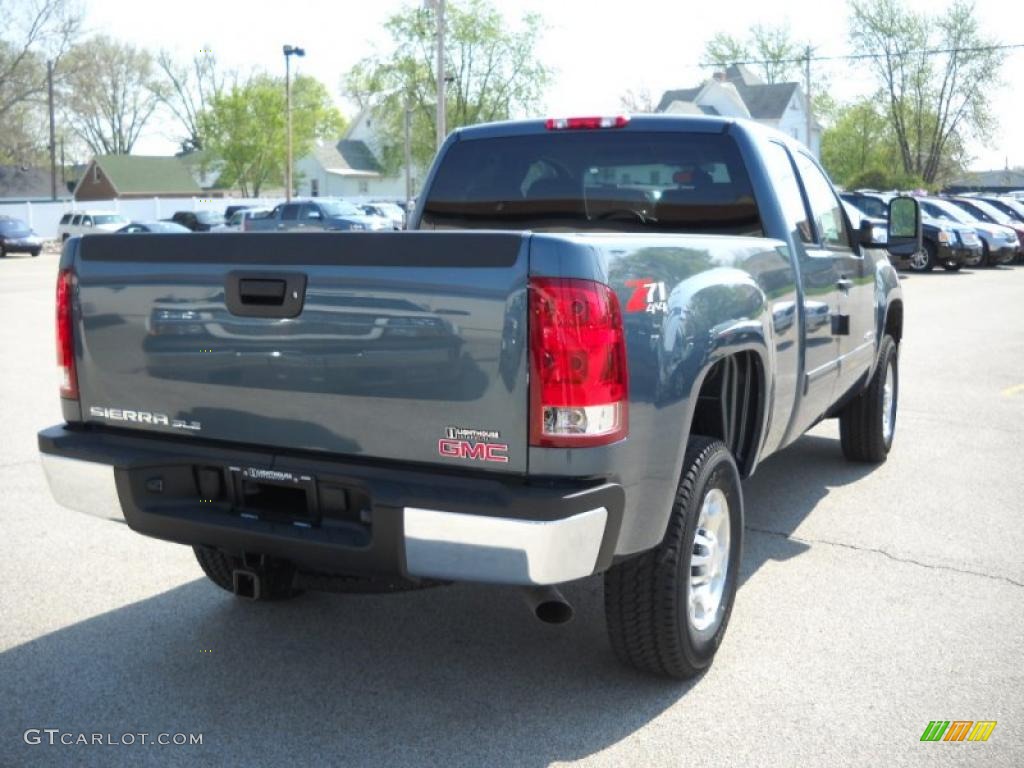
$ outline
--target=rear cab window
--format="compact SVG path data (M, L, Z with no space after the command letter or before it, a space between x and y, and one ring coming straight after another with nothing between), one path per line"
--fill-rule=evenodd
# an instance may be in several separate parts
M421 228L464 229L478 228L547 231L609 231L690 232L762 236L763 229L748 175L734 139L728 135L669 132L570 132L464 139L453 144L445 155L424 205Z

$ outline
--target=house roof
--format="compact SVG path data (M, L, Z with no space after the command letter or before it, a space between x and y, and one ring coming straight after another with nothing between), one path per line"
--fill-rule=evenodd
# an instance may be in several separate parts
M799 85L795 82L749 85L742 81L732 81L753 119L778 119L782 117L786 109Z
M201 194L202 190L190 173L187 166L175 156L100 155L94 158L94 162L98 165L119 195Z
M347 175L378 175L382 173L382 167L365 142L358 140L343 139L332 145L315 147L313 151L314 156L326 171Z
M0 198L24 200L43 199L50 199L51 195L50 168L27 167L12 165L0 165ZM67 190L63 188L58 169L57 190L58 198L65 198L69 196Z
M672 103L677 101L686 102L691 102L695 99L702 89L702 87L695 87L697 88L679 89L671 90L664 92L658 105L655 110L657 112L665 112Z

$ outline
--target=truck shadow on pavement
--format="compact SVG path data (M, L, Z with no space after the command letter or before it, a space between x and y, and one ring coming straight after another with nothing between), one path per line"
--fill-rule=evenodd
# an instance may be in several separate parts
M849 462L843 456L838 439L814 435L805 435L789 447L760 464L753 478L744 482L745 532L741 586L768 560L787 560L806 551L810 545L790 537L833 488L854 483L877 469L879 465Z
M615 744L651 722L702 681L679 683L639 675L617 665L604 634L601 579L590 577L563 590L578 611L575 622L558 628L535 622L514 589L464 585L393 595L361 596L309 594L284 603L245 603L201 579L46 635L0 654L0 696L6 715L0 728L0 765L74 763L78 765L207 764L389 766L393 765L546 766L554 761L580 759ZM768 559L788 559L807 548L786 538L834 485L855 481L872 468L844 463L835 440L807 436L784 453L766 462L746 487L748 536L743 573L744 582ZM122 747L27 746L21 735L28 728L55 728L77 732L203 733L202 746Z

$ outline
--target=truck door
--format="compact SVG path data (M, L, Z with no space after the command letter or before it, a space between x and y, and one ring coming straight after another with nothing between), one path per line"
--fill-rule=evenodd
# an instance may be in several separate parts
M775 192L780 202L792 242L797 253L802 291L802 318L804 334L803 367L799 377L800 403L789 430L791 434L800 434L824 412L831 403L838 374L839 344L832 325L834 316L838 313L837 266L834 255L819 237L814 212L822 205L814 206L817 195L803 194L788 150L779 143L770 142L765 158L769 166Z
M874 288L873 271L869 273L866 266L868 262L852 244L850 229L840 200L827 178L814 161L802 153L798 153L797 163L813 213L819 246L833 262L835 277L836 308L831 323L831 330L838 343L838 367L836 384L831 400L836 401L861 380L864 373L870 368L874 352Z

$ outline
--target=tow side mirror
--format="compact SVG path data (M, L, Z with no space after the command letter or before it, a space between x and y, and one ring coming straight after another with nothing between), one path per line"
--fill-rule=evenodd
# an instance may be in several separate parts
M901 196L891 199L888 206L889 212L889 227L888 248L890 252L912 254L921 250L923 244L922 237L922 224L920 206L919 201L912 197Z

